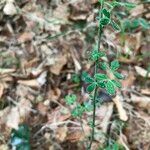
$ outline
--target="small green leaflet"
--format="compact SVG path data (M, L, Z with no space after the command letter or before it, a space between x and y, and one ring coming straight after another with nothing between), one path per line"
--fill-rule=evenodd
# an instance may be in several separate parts
M108 79L108 76L105 74L98 73L94 75L94 78L98 81L104 80Z
M31 150L30 143L30 132L29 128L26 124L23 124L19 125L19 126L18 130L13 129L11 135L10 144L12 148L12 149L21 150Z
M102 82L97 82L97 85L101 88L105 88L105 82L101 81Z
M112 26L114 30L120 31L121 30L118 24L112 20L111 23Z
M113 83L117 88L121 88L122 86L120 82L116 80L111 80Z
M82 116L82 115L85 110L85 108L79 104L72 110L72 112L71 113L73 117L78 117Z
M149 29L150 27L149 23L144 19L142 18L140 18L138 19L141 26L145 29Z
M96 61L97 60L101 57L105 56L105 53L101 51L95 50L93 51L92 52L90 58L92 61Z
M75 102L77 98L76 95L72 94L68 95L65 97L66 104L67 103L69 105L75 104L73 103Z
M103 63L100 63L100 68L105 71L109 68L109 64L105 62L101 62Z
M114 95L115 93L115 87L112 81L110 80L109 80L105 83L106 89L106 91L109 93L107 94Z
M110 19L106 17L105 17L101 19L100 20L100 25L103 25L104 26L110 23Z
M115 60L111 62L110 69L113 71L117 70L119 67L120 66L118 61L116 60Z
M90 83L94 82L94 80L87 72L83 71L82 74L82 81L85 81L86 83Z
M113 71L114 76L118 79L124 79L124 76L120 73L115 71L114 73Z
M104 8L102 11L103 14L108 18L110 18L110 12Z
M92 84L88 85L87 89L86 87L87 92L89 92L89 93L93 91L96 87L96 84L98 83L94 82Z
M116 6L122 6L130 9L135 7L137 5L133 3L123 2L118 2L116 1L114 2L113 3L114 8Z

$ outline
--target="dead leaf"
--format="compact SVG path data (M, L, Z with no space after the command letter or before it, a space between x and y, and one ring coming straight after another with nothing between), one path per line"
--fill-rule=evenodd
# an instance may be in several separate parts
M46 80L47 73L45 70L44 72L40 74L40 75L37 79L27 80L18 80L18 83L21 84L28 86L35 87L40 87L45 84Z
M60 141L61 142L65 141L65 139L67 135L68 128L65 126L64 127L60 127L56 129L56 139Z
M0 100L3 94L4 89L4 85L0 83Z
M31 41L33 37L33 34L30 32L25 32L19 36L18 39L19 42L22 43L29 41Z
M4 14L12 16L16 14L17 14L17 10L14 4L13 5L14 0L13 3L12 0L11 1L12 2L9 1L7 1L6 5L5 5L3 10Z
M20 123L20 118L19 114L18 109L17 107L13 107L12 109L11 107L9 114L8 112L7 118L5 115L6 119L6 124L9 128L18 129L19 121Z
M50 67L50 70L53 74L58 75L59 75L63 67L67 62L67 58L66 55L61 55L57 57L56 60L55 64Z
M140 66L135 66L135 71L136 69L137 74L143 77L147 77L150 78L150 74L146 74L149 72L143 68L139 67Z

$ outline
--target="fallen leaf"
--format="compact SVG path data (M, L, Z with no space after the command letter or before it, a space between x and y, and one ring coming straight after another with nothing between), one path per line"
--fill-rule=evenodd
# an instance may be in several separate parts
M14 4L12 3L14 2L10 2L8 1L4 7L4 8L3 10L4 14L12 16L16 14L17 14L17 10Z
M30 32L25 32L19 36L18 39L19 42L22 43L29 41L31 41L33 37L33 34Z
M143 77L147 77L150 78L150 74L146 74L148 73L148 71L141 67L137 66L135 66L135 71L136 69L137 74Z
M55 64L50 67L50 70L53 74L58 75L59 75L63 67L67 62L67 58L66 55L61 55L59 56L58 56L56 61Z

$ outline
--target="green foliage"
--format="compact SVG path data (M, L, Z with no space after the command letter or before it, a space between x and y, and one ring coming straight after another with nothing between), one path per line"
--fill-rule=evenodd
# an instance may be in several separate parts
M116 60L115 60L111 62L110 69L113 71L117 70L119 67L120 66L118 61Z
M12 149L21 150L28 150L32 149L30 147L30 140L29 142L30 138L30 132L28 126L24 124L23 124L19 126L18 130L13 129L11 135L10 144L12 147Z
M111 24L114 30L119 31L121 30L119 25L114 21L111 21Z
M82 74L82 78L81 76L82 80L83 81L87 83L91 83L95 81L94 80L87 72L83 71Z
M94 82L89 85L88 86L86 90L88 91L86 92L90 92L89 93L93 91L96 87L97 83L95 82Z
M118 79L124 79L124 76L120 73L116 71L112 73L115 75L114 76Z
M76 83L80 83L80 76L77 74L73 74L71 77L72 82Z
M76 101L77 98L76 95L72 94L68 95L65 97L65 102L69 105L73 105Z
M106 80L108 79L108 76L106 74L102 74L98 73L94 75L94 77L97 81Z
M115 87L114 83L110 80L109 81L105 83L106 89L106 90L110 95L114 95L115 93Z
M85 111L85 107L79 104L72 110L72 112L71 113L73 117L81 117L84 111Z

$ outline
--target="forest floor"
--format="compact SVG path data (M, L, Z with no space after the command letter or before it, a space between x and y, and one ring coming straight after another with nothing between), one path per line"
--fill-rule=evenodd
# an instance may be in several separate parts
M80 150L84 149L83 143L87 138L91 130L88 120L93 116L91 112L85 113L82 118L82 122L85 133L81 130L80 120L71 116L71 108L65 103L64 98L69 92L77 95L78 102L83 103L86 93L81 90L85 87L80 78L82 71L92 72L93 63L89 62L87 58L97 38L97 27L96 14L98 10L97 4L97 0L88 1L84 0L19 0L14 3L2 0L0 2L0 150L8 150L10 145L13 147L17 145L17 136L13 129L18 129L22 125L27 125L21 131L27 138L29 131L31 149L36 150ZM92 146L93 150L104 148L107 145L119 146L118 150L150 150L150 73L149 75L150 67L150 31L148 30L147 23L143 23L141 26L136 24L136 20L140 17L150 21L150 5L145 1L131 0L138 5L129 11L119 7L114 13L118 18L121 17L120 23L125 30L121 33L116 32L110 27L104 30L101 47L106 48L110 61L117 57L121 65L120 73L124 74L125 78L122 82L123 87L119 96L128 115L128 121L124 122L119 119L118 114L113 102L105 103L96 109L96 131L95 140ZM132 20L129 24L128 18ZM24 150L26 148L20 148L20 150Z

